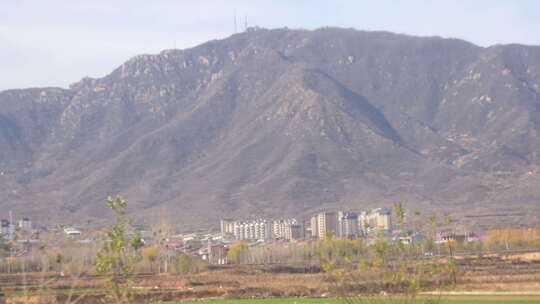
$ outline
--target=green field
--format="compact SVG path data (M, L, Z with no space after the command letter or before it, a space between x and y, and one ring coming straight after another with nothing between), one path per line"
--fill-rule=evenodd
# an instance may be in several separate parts
M436 303L443 304L527 304L536 304L540 303L540 296L515 295L506 295L503 296L495 295L467 296L449 296L439 301L432 302L426 299L418 299L413 303L421 304ZM221 300L199 301L192 303L203 304L348 304L345 300L340 299L318 298L291 298L279 299L231 299ZM378 299L355 300L354 303L363 304L380 304L389 303L393 304L410 303L396 299L392 300ZM168 304L173 304L172 302L168 302Z

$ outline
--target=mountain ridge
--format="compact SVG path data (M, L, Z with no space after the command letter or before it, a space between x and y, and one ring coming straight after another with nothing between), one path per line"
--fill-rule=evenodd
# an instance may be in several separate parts
M178 217L181 226L208 225L222 216L248 217L257 214L266 216L305 215L320 209L343 207L361 209L402 199L409 207L460 213L506 209L509 202L534 214L539 211L540 190L530 189L540 178L538 167L540 92L540 46L502 45L483 48L457 39L429 38L331 28L312 31L251 29L222 40L215 40L187 50L165 50L156 55L136 55L102 78L85 78L66 89L52 88L0 91L0 137L1 205L25 214L51 214L51 222L78 216L99 224L105 211L100 201L107 195L122 193L132 202L133 213L142 223L162 208Z

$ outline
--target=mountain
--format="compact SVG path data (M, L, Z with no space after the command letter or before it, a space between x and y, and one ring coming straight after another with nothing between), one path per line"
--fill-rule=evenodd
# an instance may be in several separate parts
M0 92L0 209L39 218L42 223L100 224L108 218L103 198L119 193L127 197L133 217L148 224L154 216L165 215L182 227L203 227L227 216L240 218L257 217L304 216L325 208L364 209L402 200L407 208L460 215L463 221L472 220L465 215L523 213L519 217L504 216L504 224L535 223L540 213L540 136L540 46L500 45L483 48L461 40L331 28L315 30L253 29L186 50L167 50L155 55L135 56L103 78L86 78L66 88L35 88Z

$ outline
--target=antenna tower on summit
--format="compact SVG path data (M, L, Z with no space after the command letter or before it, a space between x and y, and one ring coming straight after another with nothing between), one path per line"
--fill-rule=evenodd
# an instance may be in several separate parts
M236 8L234 11L234 32L236 35L237 31L237 23Z

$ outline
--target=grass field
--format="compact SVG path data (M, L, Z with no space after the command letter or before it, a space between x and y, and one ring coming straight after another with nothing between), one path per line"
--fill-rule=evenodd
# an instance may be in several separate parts
M540 303L540 296L536 295L483 295L479 296L463 295L453 296L445 296L442 300L433 302L428 301L428 299L418 299L413 303L424 304L430 303L451 304L534 304ZM346 304L345 300L340 299L322 298L276 298L272 299L231 299L191 302L198 304ZM371 299L367 300L363 300L355 301L355 303L362 304L376 304L393 303L398 304L402 302L397 299L390 301L379 299ZM167 304L180 303L182 302L167 302Z

